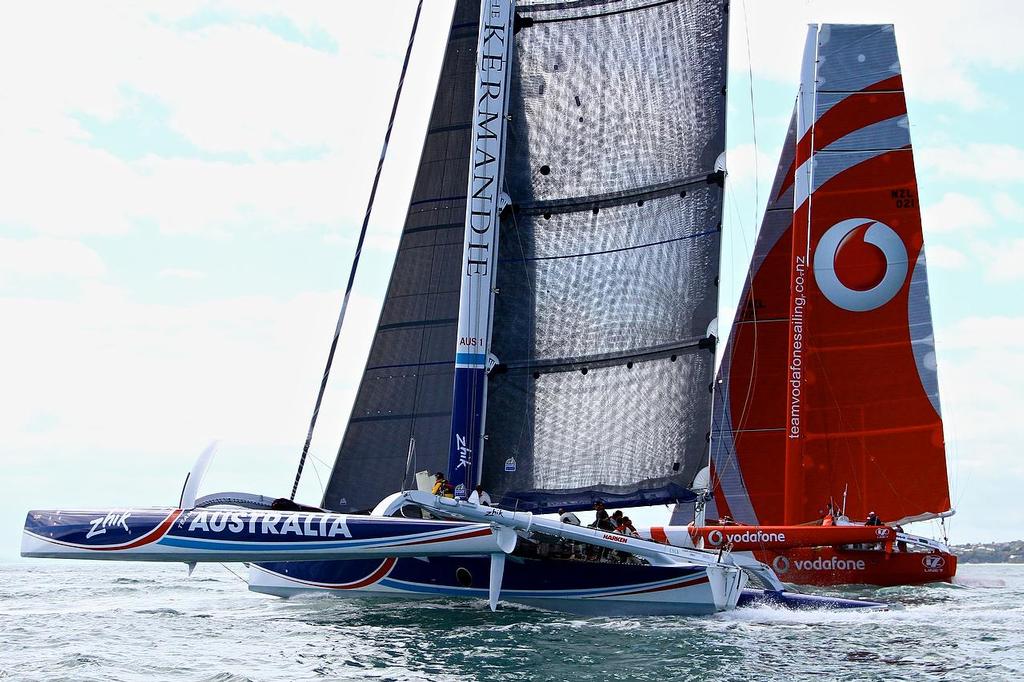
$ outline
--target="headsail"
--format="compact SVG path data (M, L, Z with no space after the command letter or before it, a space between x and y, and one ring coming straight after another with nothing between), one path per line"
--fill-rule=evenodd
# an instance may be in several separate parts
M490 376L483 479L492 496L506 505L530 510L582 507L601 497L622 505L664 502L692 497L687 488L706 460L715 348L707 337L716 313L723 174L715 168L724 146L727 11L724 0L519 2L505 173L515 213L503 222L491 349L500 362Z
M410 206L376 333L349 421L323 501L324 508L345 512L368 510L401 486L412 486L412 471L406 471L410 437L416 441L414 469L443 470L447 463L451 420L456 331L459 302L460 269L466 201L466 181L469 165L475 53L480 5L479 0L459 0L456 6Z
M873 510L887 520L919 518L948 511L950 506L920 212L903 87L892 26L826 25L810 27L798 111L791 126L721 370L712 460L717 512L749 524L803 523L820 517L830 497L839 503L845 495L847 514L860 519Z

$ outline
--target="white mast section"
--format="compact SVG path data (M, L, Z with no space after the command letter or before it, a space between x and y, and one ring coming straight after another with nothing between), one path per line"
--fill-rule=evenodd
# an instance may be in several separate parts
M502 193L513 37L514 0L483 0L481 9L469 175L457 343L448 475L458 497L464 498L480 478L484 438L488 352L490 347L498 245L499 216L509 199Z

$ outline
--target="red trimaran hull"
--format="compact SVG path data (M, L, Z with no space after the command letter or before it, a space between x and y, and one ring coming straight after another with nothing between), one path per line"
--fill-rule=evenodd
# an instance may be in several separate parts
M726 548L738 552L751 552L760 562L770 565L783 582L805 585L830 586L848 584L865 584L882 586L911 585L951 581L956 571L956 556L943 550L915 547L916 551L898 541L896 531L892 527L852 525L832 526L809 525L799 526L773 526L716 525L703 527L689 526L650 527L641 534L657 541L685 547L696 546L702 541L706 549Z
M758 560L772 567L782 581L801 585L828 586L851 584L864 584L882 586L915 585L937 582L951 582L956 572L957 558L953 554L941 552L918 553L914 552L887 552L879 549L865 550L845 549L841 547L822 546L776 550L759 550L752 552Z
M918 192L901 74L892 26L812 25L806 42L799 96L716 385L715 420L712 437L708 518L729 518L751 528L785 527L795 535L824 516L829 502L840 503L851 519L864 519L871 510L892 524L946 515L950 504ZM806 584L870 583L880 585L915 584L952 578L956 557L925 542L917 547L925 551L848 550L849 541L829 541L785 548L749 547L787 581Z

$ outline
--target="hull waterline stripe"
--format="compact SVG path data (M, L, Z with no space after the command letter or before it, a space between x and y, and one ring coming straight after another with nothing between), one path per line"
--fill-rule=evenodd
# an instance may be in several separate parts
M270 575L307 585L325 589L338 590L350 590L363 588L375 583L388 575L398 560L393 557L388 557L371 574L361 579L347 583L323 583L296 578L291 576L287 576L268 570L254 563L252 567Z

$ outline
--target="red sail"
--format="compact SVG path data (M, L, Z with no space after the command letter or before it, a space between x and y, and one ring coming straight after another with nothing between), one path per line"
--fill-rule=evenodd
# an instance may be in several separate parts
M829 500L846 501L846 514L857 520L873 510L889 521L937 515L950 508L918 192L894 32L892 26L824 25L810 28L799 98L720 373L712 457L716 512L750 524L796 524L820 518Z

